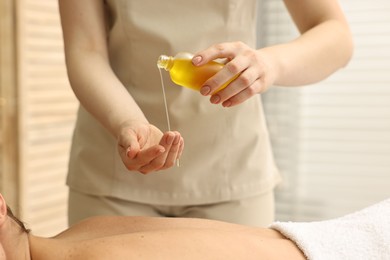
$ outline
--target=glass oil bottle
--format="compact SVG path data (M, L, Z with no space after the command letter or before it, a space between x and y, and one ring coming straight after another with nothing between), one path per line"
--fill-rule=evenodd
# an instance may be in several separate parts
M200 66L196 66L192 64L193 54L182 52L173 57L165 55L161 55L158 60L157 63L158 68L164 69L169 72L171 80L176 84L185 87L198 91L201 90L200 89L206 81L224 67L224 64L220 63L216 61L212 61L204 65ZM237 76L236 76L231 79L223 84L215 93L226 87L229 83L233 81Z

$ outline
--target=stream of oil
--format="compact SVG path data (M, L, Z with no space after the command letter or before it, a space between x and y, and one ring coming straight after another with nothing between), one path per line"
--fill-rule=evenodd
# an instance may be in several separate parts
M168 131L171 131L170 120L170 118L168 108L166 96L165 89L165 87L162 74L162 70L161 68L157 68L159 69L160 78L162 89L163 97L164 101L165 111L166 116L167 124ZM176 165L179 167L180 166L180 162L178 158L176 161Z

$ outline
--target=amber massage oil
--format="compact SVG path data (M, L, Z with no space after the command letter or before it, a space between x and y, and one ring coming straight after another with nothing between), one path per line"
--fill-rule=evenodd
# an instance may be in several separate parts
M169 72L171 79L175 84L195 90L199 92L200 89L207 80L223 68L225 65L216 61L212 61L204 65L200 66L196 66L192 64L193 54L182 52L173 57L165 55L161 55L157 61L157 65L160 69L164 69ZM237 77L233 77L219 88L216 92L217 92L225 87Z

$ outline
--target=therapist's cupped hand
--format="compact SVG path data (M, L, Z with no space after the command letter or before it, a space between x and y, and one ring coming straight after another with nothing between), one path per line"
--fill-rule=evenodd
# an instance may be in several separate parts
M210 102L214 104L221 104L225 107L229 107L237 105L247 100L256 94L265 92L273 83L274 79L274 73L270 66L271 61L263 51L254 49L242 42L227 42L213 45L206 49L195 54L192 61L195 66L200 66L216 59L225 59L227 62L222 70L221 70L203 84L200 93L205 96L210 96ZM222 86L226 82L237 75L239 76L234 80L225 88L215 93L214 92Z
M130 123L122 125L118 139L118 150L123 163L128 170L133 171L137 171L143 174L146 174L166 169L174 166L176 161L180 158L184 147L184 141L180 133L175 131L170 131L163 133L156 127L150 124L141 122L130 122Z

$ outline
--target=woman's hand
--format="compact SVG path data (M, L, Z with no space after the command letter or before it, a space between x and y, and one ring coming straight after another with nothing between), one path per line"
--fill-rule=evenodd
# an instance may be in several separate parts
M300 86L312 84L325 79L339 69L345 67L351 58L353 51L353 39L345 16L337 0L305 0L301 1L289 0L283 0L300 34L297 38L285 43L277 44L256 50L241 42L229 42L216 44L194 55L193 64L197 66L203 65L212 60L220 58L227 59L226 66L220 71L204 83L200 91L204 96L211 95L210 102L216 104L221 104L226 107L234 106L243 102L258 93L264 93L271 85L286 86ZM239 76L225 88L217 93L214 92L225 82L237 75Z
M118 138L118 150L124 164L128 170L137 171L144 174L169 168L175 165L175 163L180 157L184 147L184 142L179 132L173 131L169 131L163 134L160 130L153 125L147 123L136 121L123 123Z
M241 42L228 42L214 45L194 55L193 62L194 66L199 66L216 59L227 59L227 63L223 69L206 81L200 91L203 96L211 95L210 102L214 104L221 104L225 107L230 107L241 103L248 99L256 94L264 92L273 84L275 76L270 57L261 50L256 50ZM214 92L227 81L237 75L239 76L225 88L215 94Z

